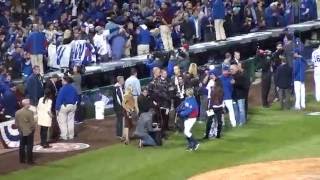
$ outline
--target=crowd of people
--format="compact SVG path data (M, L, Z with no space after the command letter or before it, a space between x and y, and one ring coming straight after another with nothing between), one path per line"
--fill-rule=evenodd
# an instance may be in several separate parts
M171 53L167 64L151 54L147 63L153 80L145 87L141 87L136 69L131 69L131 76L125 80L123 76L116 77L113 94L113 103L117 121L116 128L117 136L128 145L133 136L139 137L139 147L160 145L163 138L167 138L169 129L177 129L183 132L187 140L187 150L193 151L198 149L199 143L190 131L197 120L206 119L206 128L203 139L221 138L225 122L224 115L228 115L232 127L245 125L248 118L248 98L250 82L239 52L226 53L224 62L218 67L213 64L203 67L189 61L188 46L201 41L224 40L229 36L261 30L265 28L279 27L316 18L315 0L305 0L298 3L292 0L266 1L215 0L209 1L160 1L144 0L137 2L103 0L89 1L85 0L55 1L41 0L38 4L27 1L0 1L1 14L0 19L0 61L3 65L0 69L1 113L14 117L21 135L20 154L20 162L33 164L32 151L36 117L40 130L42 148L50 148L48 140L56 139L69 140L74 138L74 123L82 121L79 107L81 100L81 67L96 62L105 62L111 60L118 60L125 56L141 55L164 50ZM276 52L258 50L257 56L261 58L262 78L261 98L263 107L270 107L269 92L273 79L275 99L280 99L283 108L291 108L291 96L294 95L296 100L294 108L298 110L306 108L304 83L307 64L302 56L303 46L299 39L288 33L282 42L277 43ZM62 78L54 74L44 81L43 76L48 67L67 69ZM22 75L24 79L24 91L19 90L12 80ZM315 65L319 58L315 55ZM173 48L179 48L176 54ZM30 110L31 105L37 108ZM28 153L25 159L25 149Z
M227 113L231 127L244 126L248 119L248 98L251 80L246 71L245 63L241 58L240 52L236 51L232 55L228 51L225 55L225 59L221 65L208 64L199 68L197 64L186 61L180 62L171 57L166 66L160 63L153 63L151 74L152 79L146 87L141 88L137 75L137 71L133 68L130 76L126 81L123 76L118 76L113 95L115 109L117 120L117 136L128 145L131 136L137 136L140 140L139 147L161 145L161 139L168 136L170 130L182 130L188 141L187 150L194 151L199 147L199 143L192 135L191 130L196 121L206 120L206 128L204 132L204 139L220 138L225 124L224 118ZM304 110L306 106L305 77L308 64L303 56L304 46L300 39L292 33L285 31L283 41L277 42L274 51L257 49L257 65L261 72L261 103L264 108L269 108L272 103L279 101L282 110ZM312 53L312 61L314 65L314 75L316 100L319 101L319 84L318 80L319 74L319 48ZM136 130L133 129L136 123ZM180 53L186 51L182 49Z
M0 4L1 9L0 18L0 63L9 70L13 79L22 76L26 78L32 73L32 66L40 66L40 73L44 74L49 68L66 69L75 65L89 65L94 62L105 62L111 60L118 60L123 57L139 55L162 50L170 51L186 43L190 45L199 42L215 40L219 41L238 34L257 31L269 28L280 27L317 18L316 0L297 1L293 0L279 0L275 1L267 0L202 0L193 0L189 1L183 0L154 0L131 1L96 0L92 1L84 0L2 0Z
M162 139L168 139L169 131L176 130L183 132L187 140L187 151L196 151L199 147L199 141L191 134L192 127L198 120L207 122L203 139L213 139L222 137L225 120L225 114L228 114L231 127L244 126L248 119L248 97L251 81L247 74L245 64L241 57L240 52L236 51L232 54L227 51L223 63L219 65L208 64L202 67L187 60L178 61L174 58L181 56L188 57L187 48L183 47L176 55L172 54L170 59L166 64L154 63L151 73L152 80L145 87L141 87L137 70L132 67L130 76L125 80L123 76L116 77L117 82L113 89L113 105L116 116L116 134L125 144L129 144L131 139L135 137L139 139L139 147L162 145ZM34 66L32 73L25 83L24 94L18 91L15 84L7 80L2 96L2 114L14 116L18 130L21 134L20 160L23 164L27 158L29 164L33 162L31 152L36 121L40 129L41 144L43 148L50 148L49 141L64 140L72 140L74 136L74 127L75 121L81 121L79 107L81 100L81 81L80 66L75 66L72 72L65 73L62 79L56 73L45 80L41 75L39 66ZM278 42L274 51L257 49L258 66L261 71L261 100L263 107L267 108L271 105L269 92L273 83L274 89L274 101L280 101L281 109L290 109L301 110L306 108L305 97L305 72L308 64L301 54L304 48L299 38L290 33L286 32L282 42ZM315 67L316 97L319 102L319 88L317 78L320 73L317 69L319 64L319 49L316 49L312 55L312 61ZM3 68L1 75L2 80L10 77ZM25 155L25 147L28 151L26 159ZM293 106L292 96L296 98ZM30 106L37 107L33 110Z

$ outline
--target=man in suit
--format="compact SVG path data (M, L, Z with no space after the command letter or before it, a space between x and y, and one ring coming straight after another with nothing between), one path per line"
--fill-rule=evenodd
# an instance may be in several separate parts
M123 88L124 84L124 77L122 76L117 76L117 82L114 86L113 93L113 105L117 120L116 125L116 134L120 139L123 138L123 118L124 118L122 105L124 92Z
M30 103L35 106L38 104L38 100L43 96L44 92L44 90L42 78L40 74L40 69L37 65L33 67L33 74L31 74L27 81L26 86L25 92L26 96L30 99Z
M15 125L17 126L20 136L20 142L19 153L20 163L26 163L25 154L27 151L27 163L30 164L34 164L33 157L33 153L32 153L34 137L35 125L34 115L32 111L30 110L29 109L30 105L30 101L29 99L25 99L23 100L22 101L22 108L16 112L15 117Z

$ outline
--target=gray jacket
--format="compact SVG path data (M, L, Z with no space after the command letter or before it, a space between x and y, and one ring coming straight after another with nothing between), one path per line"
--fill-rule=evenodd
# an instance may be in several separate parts
M135 135L140 136L146 134L151 131L153 131L152 125L152 121L153 113L151 112L146 112L141 114L137 123L135 132L134 133Z

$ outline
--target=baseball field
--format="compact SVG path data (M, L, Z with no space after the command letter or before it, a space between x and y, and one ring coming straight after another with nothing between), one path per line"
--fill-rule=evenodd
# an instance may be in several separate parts
M309 96L306 110L302 112L294 111L281 111L278 104L273 105L271 109L254 108L250 110L250 119L246 126L232 129L227 125L224 130L222 139L216 140L203 141L198 151L194 152L186 152L184 148L185 146L185 140L182 134L174 134L170 136L169 140L165 141L164 146L156 148L148 148L138 149L135 141L127 146L120 144L110 146L93 151L88 151L68 158L38 166L24 170L20 170L0 177L0 179L7 180L61 180L116 179L122 180L127 179L134 180L147 179L187 179L192 177L195 179L227 179L228 175L240 178L243 173L255 170L254 174L266 172L270 169L271 173L277 170L276 164L286 164L281 162L273 164L272 163L254 166L247 166L247 171L242 170L241 167L236 167L237 171L225 170L221 173L213 171L214 170L246 164L279 160L284 160L310 158L320 157L319 144L320 146L320 120L319 116L312 116L306 115L306 112L313 112L319 109L319 103L313 102L313 97ZM319 169L319 160L315 159L306 159L310 166L304 166L304 169ZM194 130L195 135L199 138L203 136L203 132L204 124L199 123ZM291 163L290 167L282 167L281 173L290 169L295 168L302 169L298 166L303 166L303 163ZM261 179L253 176L249 175L253 179ZM279 177L277 179L288 179ZM259 167L262 169L255 169Z

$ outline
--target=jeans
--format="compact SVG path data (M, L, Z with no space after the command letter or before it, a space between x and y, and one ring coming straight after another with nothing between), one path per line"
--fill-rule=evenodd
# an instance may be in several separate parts
M241 125L245 124L246 120L245 104L245 99L239 99L239 101L238 99L234 105L235 114L237 125Z
M140 138L142 141L143 145L148 146L156 146L156 142L155 141L149 134L146 133L142 135L141 134Z

